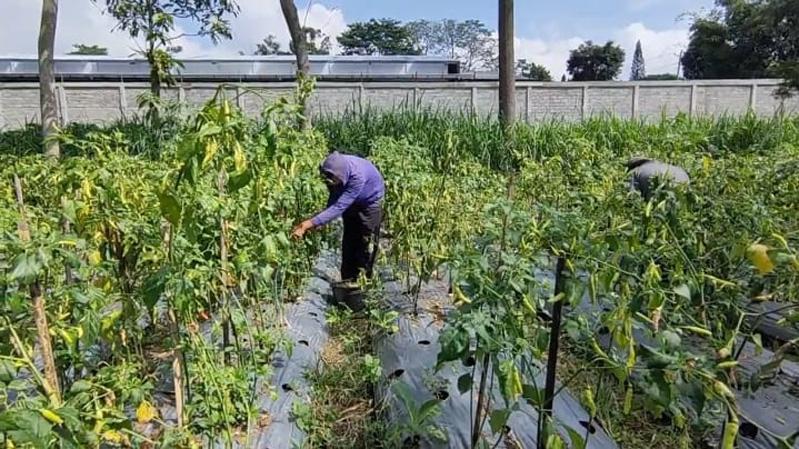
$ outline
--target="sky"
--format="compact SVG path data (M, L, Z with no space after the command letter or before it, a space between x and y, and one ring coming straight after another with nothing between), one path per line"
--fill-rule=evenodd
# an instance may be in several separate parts
M682 16L686 13L706 11L713 7L713 0L559 0L553 1L515 0L516 57L545 65L556 79L564 73L569 52L585 40L603 43L611 39L626 50L625 66L620 78L627 79L636 41L641 40L648 74L676 72L679 52L687 46L689 21ZM479 19L494 30L497 22L497 0L296 0L301 20L333 37L346 30L348 23L384 17L407 21L421 19ZM288 32L277 0L238 0L242 12L232 20L233 39L214 46L209 40L193 37L184 37L177 43L183 47L180 57L212 57L237 56L241 50L249 54L266 35L273 34L286 45L288 41ZM102 11L103 0L60 0L56 42L56 54L65 54L77 43L101 45L108 48L111 56L129 57L139 46L123 32L114 28L115 21ZM35 56L40 16L41 0L0 0L0 55ZM190 23L180 23L181 32L192 32Z

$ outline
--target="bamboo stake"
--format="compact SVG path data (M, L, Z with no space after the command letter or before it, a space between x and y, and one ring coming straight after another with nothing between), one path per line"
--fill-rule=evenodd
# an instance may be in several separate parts
M45 375L43 388L55 406L61 404L61 391L49 332L49 328L46 313L46 305L39 280L35 279L29 286L29 290L33 305L33 315L37 330L37 337L42 355ZM29 225L27 221L21 180L15 173L14 178L14 186L20 218L18 224L18 235L23 242L29 242L31 238Z

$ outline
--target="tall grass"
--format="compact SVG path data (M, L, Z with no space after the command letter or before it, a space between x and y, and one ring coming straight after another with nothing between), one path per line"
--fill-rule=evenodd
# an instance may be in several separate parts
M343 114L320 116L315 121L315 126L325 134L331 146L354 154L369 155L373 144L380 137L403 138L416 145L428 148L434 155L443 153L447 135L457 136L457 149L460 154L474 157L494 169L517 169L526 160L568 155L576 148L586 145L615 158L638 154L669 158L688 152L714 154L729 153L758 153L766 155L787 145L799 147L799 116L776 116L764 119L753 114L715 118L690 118L684 115L648 122L622 119L611 116L594 117L582 122L569 122L553 120L530 124L518 123L507 131L496 119L468 113L403 105L387 112L368 108L352 108ZM160 125L154 128L142 118L116 122L102 126L76 123L65 127L65 132L80 140L95 132L118 133L124 137L127 150L132 154L157 159L164 151L169 151L185 120L179 114L165 114ZM29 124L23 128L0 132L0 154L26 155L39 153L43 147L38 124ZM81 150L66 143L61 149L64 155L79 155Z
M799 117L783 117L761 118L751 114L737 117L705 118L692 119L684 115L669 118L665 117L655 122L627 120L609 116L595 117L582 122L548 121L531 124L520 123L506 131L497 120L479 117L473 114L427 109L400 108L383 112L372 109L352 110L338 116L322 116L315 121L315 126L326 135L331 145L357 154L368 155L375 140L380 137L404 138L417 145L427 147L436 154L445 142L444 136L449 132L457 136L459 152L475 157L494 168L518 168L523 159L536 159L567 154L577 145L591 145L611 158L639 154L666 156L689 152L699 152L711 154L753 152L766 154L778 150L783 145L799 145Z
M144 118L136 118L116 121L111 123L102 125L82 123L71 123L62 129L62 133L75 139L82 140L87 139L92 133L101 133L110 135L117 134L124 139L126 148L129 154L147 157L153 159L158 159L164 152L170 150L185 120L177 116L162 117L158 126L153 126ZM41 153L43 146L43 141L40 124L30 123L19 129L0 131L0 155L16 155L21 156ZM84 156L85 150L66 141L61 144L61 151L64 156Z

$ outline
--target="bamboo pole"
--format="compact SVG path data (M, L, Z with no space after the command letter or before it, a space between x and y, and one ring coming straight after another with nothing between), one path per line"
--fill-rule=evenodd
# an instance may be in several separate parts
M44 366L44 383L43 387L49 398L56 406L61 404L61 392L49 331L49 327L46 312L46 303L39 280L35 279L29 286L29 290L33 306L33 315L37 331L37 337L40 348ZM29 242L31 238L29 225L27 219L21 180L15 173L14 178L14 186L17 204L20 216L18 224L18 235L23 242Z

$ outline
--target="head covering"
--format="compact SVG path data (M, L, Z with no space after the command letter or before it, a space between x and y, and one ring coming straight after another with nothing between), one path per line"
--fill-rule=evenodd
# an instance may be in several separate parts
M631 170L648 162L652 162L652 159L647 157L636 156L631 158L630 158L626 164L627 170Z
M337 151L335 151L327 156L320 166L320 173L324 176L333 178L344 184L349 177L349 165L345 156Z

